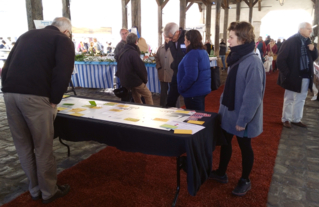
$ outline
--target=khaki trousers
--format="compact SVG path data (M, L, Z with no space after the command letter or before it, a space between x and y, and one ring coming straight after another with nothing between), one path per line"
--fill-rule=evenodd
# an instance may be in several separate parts
M143 96L145 100L145 103L149 105L153 105L153 101L151 92L149 90L143 82L140 86L132 88L131 90L132 92L132 96L134 100L135 103L143 104L143 102L141 100L141 96Z
M9 93L4 93L4 98L6 106L8 122L16 149L20 160L21 165L29 180L29 189L31 196L35 197L42 193L42 199L48 199L56 193L58 189L56 184L57 180L56 165L55 158L53 154L54 120L57 113L57 109L52 107L48 99L50 98L32 95Z

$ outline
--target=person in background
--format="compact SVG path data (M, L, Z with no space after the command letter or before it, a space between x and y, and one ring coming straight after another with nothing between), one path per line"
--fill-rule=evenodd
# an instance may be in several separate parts
M265 62L264 56L266 52L266 45L263 40L261 36L259 36L257 45L257 49L259 50L262 60L262 62Z
M220 47L219 55L222 61L223 66L222 70L225 70L226 68L225 58L226 54L226 45L223 38L222 40L221 38Z
M126 43L126 39L128 34L129 34L129 31L128 30L123 28L123 29L120 30L121 40L117 45L114 51L114 57L117 62L118 62L118 55L120 54Z
M269 35L266 37L265 44L267 46L269 44L271 39Z
M63 17L53 19L53 24L42 29L31 30L20 36L8 57L3 69L1 77L2 83L2 89L6 106L8 122L13 139L20 161L21 165L29 180L29 191L33 200L37 200L42 199L42 203L49 203L67 194L70 190L70 185L57 185L56 161L53 152L54 121L57 114L57 105L61 100L69 84L74 66L75 51L73 43L70 38L72 26L70 20Z
M198 30L190 30L186 32L184 41L186 48L187 53L179 64L178 69L177 77L178 91L184 98L186 109L205 111L205 96L211 92L211 76L209 56L208 56L202 43L202 37Z
M94 47L96 48L97 52L101 53L99 54L104 54L104 47L98 40L97 42L97 38L95 38L93 39L94 43Z
M108 45L107 49L107 53L111 53L112 51L112 42L110 42L106 45Z
M153 105L153 101L151 92L149 90L146 85L147 81L147 71L144 62L141 60L139 48L137 46L138 42L138 38L136 34L132 33L127 35L126 43L120 54L118 54L118 67L116 75L120 80L121 85L129 90L131 90L134 101L136 103L142 104L141 96L143 96L145 100L145 103L149 105Z
M89 45L87 37L86 39L85 37L83 42L84 46L84 49L87 51L89 51Z
M275 71L276 69L276 60L278 49L276 44L274 40L272 39L271 39L269 44L267 46L266 50L266 54L267 56L271 56L273 59L271 63L272 67L272 70Z
M205 45L206 49L207 52L209 56L211 52L211 50L212 44L211 46L210 41L211 40L206 40L206 41Z
M277 52L278 50L277 54L278 53L282 44L281 39L278 39L276 44L277 46Z
M173 58L169 47L169 38L168 38L164 36L165 42L164 44L159 47L155 56L156 62L156 67L158 71L158 76L160 81L161 87L160 102L160 106L165 107L167 102L167 96L169 88L169 83L171 82L173 74L173 70L171 68L171 63L173 62Z
M6 45L6 41L2 40L0 45L0 49L9 49Z
M237 185L231 193L237 196L244 196L251 188L251 181L249 178L253 165L254 159L254 155L251 143L252 138L256 137L262 133L263 129L263 100L265 89L265 72L262 63L255 53L254 30L253 26L247 22L232 22L228 29L229 33L229 37L228 41L231 51L227 58L227 62L230 68L226 81L224 91L220 99L220 104L219 113L221 117L221 124L222 132L227 141L227 145L221 145L219 168L211 172L210 178L222 183L228 183L228 178L226 172L228 165L232 155L232 141L233 135L236 135L241 152L242 162L242 173Z
M173 61L171 65L171 67L174 71L170 85L170 88L169 93L167 99L167 107L176 107L176 104L178 99L180 95L178 91L177 80L178 65L186 54L186 46L184 42L184 38L185 34L186 31L181 28L175 23L172 22L167 24L166 25L164 29L164 35L168 38L170 39L169 46L171 53L173 57Z
M311 42L310 38L312 31L312 24L304 22L299 25L299 32L291 37L282 44L280 51L277 57L277 65L279 70L278 85L285 89L283 106L282 119L283 126L287 128L291 128L291 124L305 128L307 127L301 120L303 116L303 110L308 91L308 89L312 90L314 72L313 63L318 57L318 51Z

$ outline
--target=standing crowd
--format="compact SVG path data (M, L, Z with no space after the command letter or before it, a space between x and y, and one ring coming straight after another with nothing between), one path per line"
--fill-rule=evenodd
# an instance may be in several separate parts
M29 191L33 200L42 199L42 203L49 203L67 194L71 190L69 185L57 185L56 165L53 150L54 121L57 114L57 107L69 83L74 66L74 59L75 55L74 44L70 39L72 26L69 19L63 17L55 19L51 25L42 29L28 31L19 38L11 52L3 68L1 79L8 120L14 143L23 169L29 180ZM312 87L313 69L313 62L318 56L318 52L309 39L312 29L309 23L301 24L298 33L279 45L269 38L264 43L260 37L256 44L253 26L247 22L232 22L228 28L229 36L228 41L231 51L226 60L228 67L228 74L223 92L220 98L220 107L218 112L220 116L222 134L228 144L221 146L219 166L209 174L209 178L222 183L228 183L226 171L232 155L232 139L235 134L241 151L242 159L242 173L232 193L238 196L244 196L251 188L251 182L249 178L254 162L254 156L251 140L261 134L263 130L263 99L265 91L266 76L263 62L254 51L257 47L262 57L277 55L276 63L279 70L278 84L285 88L284 103L282 120L284 127L291 128L291 124L301 127L307 127L301 121L305 99L308 89ZM164 29L165 42L158 50L155 58L162 89L160 104L164 107L177 107L179 97L183 95L186 109L190 110L205 111L205 98L211 91L211 72L208 51L203 42L201 34L196 30L185 31L175 23L168 23ZM148 80L145 65L140 57L140 53L143 40L133 33L129 33L127 29L121 29L120 34L122 39L117 45L114 52L118 67L116 75L120 80L121 86L131 93L131 97L135 103L153 105L152 94L146 86ZM225 61L226 44L222 39L221 46L221 57ZM100 50L96 38L91 46L93 50ZM79 46L80 50L90 50L90 46L84 44ZM223 69L227 68L223 61Z

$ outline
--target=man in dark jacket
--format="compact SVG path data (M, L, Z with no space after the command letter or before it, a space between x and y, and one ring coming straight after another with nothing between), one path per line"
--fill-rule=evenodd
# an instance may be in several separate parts
M129 31L128 30L123 28L123 29L120 30L121 40L116 46L115 50L114 51L114 57L117 62L118 62L118 57L124 47L124 46L126 43L126 39L129 33Z
M220 48L219 55L222 61L223 66L222 70L226 69L225 57L226 55L226 45L224 41L224 39L222 39L220 43Z
M313 61L317 59L318 55L318 51L311 42L309 38L312 32L312 28L311 24L305 22L300 24L298 33L294 35L282 44L281 48L277 57L277 66L279 70L278 84L285 89L283 109L282 120L284 127L291 128L291 123L300 127L307 127L301 121L303 114L303 109L308 90L309 89L311 90L313 78Z
M184 43L185 34L185 30L181 30L183 29L181 27L180 29L176 23L167 23L164 29L164 34L166 37L170 39L169 46L174 60L173 61L171 65L171 69L172 68L174 72L170 86L169 93L167 99L167 106L170 107L175 107L176 105L177 100L180 94L178 93L177 78L178 66L181 61L185 55L186 53L186 47Z
M146 86L147 80L147 71L144 62L141 60L139 48L137 46L138 42L138 38L136 34L131 33L127 36L126 43L120 54L118 56L118 60L117 71L116 76L119 77L121 85L127 89L131 89L133 98L135 103L143 103L141 100L141 96L143 96L145 100L145 103L149 105L153 105L152 94Z
M20 36L13 49L9 55L2 71L2 89L7 110L7 116L14 143L23 169L29 180L29 190L33 200L43 199L42 203L49 203L60 197L66 195L70 189L69 185L57 186L56 162L53 153L53 141L54 127L53 123L57 113L57 104L61 101L62 97L68 86L74 66L75 51L73 43L70 38L72 26L69 19L62 17L54 20L51 26L48 26L43 29L31 30Z

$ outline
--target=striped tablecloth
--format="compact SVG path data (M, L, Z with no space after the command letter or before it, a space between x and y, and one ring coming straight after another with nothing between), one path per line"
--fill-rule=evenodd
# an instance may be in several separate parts
M117 68L117 62L79 62L75 61L75 71L72 76L72 80L74 87L93 88L114 88L114 86L119 87L119 79L115 75ZM156 64L150 64L145 64L147 71L148 75L148 79L147 86L152 93L160 93L160 82L158 78L158 72L157 74ZM210 66L213 67L212 65L217 66L217 61L211 61Z

